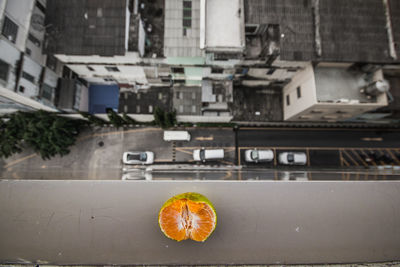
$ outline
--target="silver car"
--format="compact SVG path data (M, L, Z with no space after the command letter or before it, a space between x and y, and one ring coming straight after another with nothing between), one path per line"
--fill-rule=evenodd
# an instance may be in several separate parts
M245 153L245 161L248 162L253 162L257 163L260 162L265 162L272 161L274 158L274 154L272 150L259 150L256 149L252 150L246 150Z
M154 153L149 151L145 151L147 152L124 152L123 157L123 163L126 164L152 164L154 161Z
M307 163L307 158L306 153L302 152L284 152L279 154L279 158L278 159L280 164L287 165L306 165Z

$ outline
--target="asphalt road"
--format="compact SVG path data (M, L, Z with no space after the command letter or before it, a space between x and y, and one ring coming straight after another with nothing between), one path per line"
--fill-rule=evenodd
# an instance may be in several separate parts
M229 128L188 128L192 138L190 142L167 142L163 140L163 130L158 128L137 128L127 129L101 128L83 133L69 155L62 157L56 157L49 160L43 160L32 151L27 150L6 160L0 158L0 179L17 179L60 180L64 179L75 180L119 180L123 175L123 166L121 158L124 151L153 151L155 155L155 164L191 164L199 168L202 164L193 161L193 150L203 147L208 148L224 148L225 155L224 159L205 163L209 167L241 165L245 168L283 169L288 168L290 172L303 168L317 170L323 168L341 169L354 167L368 169L375 169L383 165L400 166L400 131L347 130L323 129L249 129L243 128L236 132ZM298 167L289 167L281 165L276 159L279 153L286 151L298 151L306 153L309 160L306 166ZM273 149L275 156L275 160L271 162L254 164L244 162L244 150L253 148L264 149Z
M347 148L372 148L376 147L385 148L389 148L400 147L400 131L393 131L371 130L367 129L359 130L355 130L351 129L347 130L339 129L285 129L269 128L259 129L241 128L238 132L239 147L260 146L287 147L324 147Z

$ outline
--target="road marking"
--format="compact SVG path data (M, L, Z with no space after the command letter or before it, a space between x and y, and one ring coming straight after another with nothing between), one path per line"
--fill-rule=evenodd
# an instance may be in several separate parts
M230 148L223 149L226 151L224 152L231 152L236 150L236 148L232 147Z
M154 160L154 162L173 162L173 160L169 159L156 159L158 160Z
M343 159L344 161L343 157L342 152L343 151L339 150L340 159L341 167L343 167Z
M38 155L35 153L30 155L29 155L19 159L13 161L5 165L4 168L7 168L19 163L30 158L32 158Z
M368 167L368 165L361 157L358 153L355 153L357 152L353 149L351 149L352 154L356 156L362 163L365 167Z
M343 158L342 159L343 163L348 167L351 165Z
M388 149L385 150L389 153L396 163L400 165L400 160L398 160L396 156Z
M347 149L345 150L354 149L365 149L363 150L372 149L387 149L389 148L382 147L375 147L371 148L365 147L284 147L274 146L276 147L269 146L251 147L247 147L243 146L240 148L245 149L253 149L257 148L258 149L272 149L274 148L284 150L304 150L308 149L313 150L332 150ZM400 148L390 148L391 149L400 151Z
M377 166L377 165L374 160L367 155L363 149L360 149L360 151L365 155L363 156L367 157L371 159L371 163L375 166Z
M228 171L226 175L222 178L224 180L228 179L232 177L232 172L230 171Z
M240 130L267 130L272 131L270 130L283 131L281 130L288 131L335 131L372 131L383 130L381 129L372 128L370 129L357 129L351 128L353 129L339 128L279 128L269 127L271 128L265 127L256 127L258 128L250 127L240 127L239 131L240 133ZM400 131L400 129L389 129L389 131Z
M92 137L99 137L111 135L124 133L125 134L141 132L156 131L163 131L162 129L158 128L142 128L138 129L134 129L118 131L111 132L99 133L92 134L78 138L77 141L80 141L91 138Z
M383 141L383 138L379 137L378 138L374 138L364 137L366 138L361 138L362 141L373 142L379 142Z
M193 151L186 151L185 149L177 147L176 150L177 151L191 155L193 155Z
M358 162L354 160L352 156L344 150L343 151L343 152L346 156L348 158L357 166L359 166Z
M220 160L220 162L230 165L234 165L234 163L223 160Z
M195 140L202 141L210 141L214 140L214 137L212 136L208 136L210 137L199 137L195 138Z

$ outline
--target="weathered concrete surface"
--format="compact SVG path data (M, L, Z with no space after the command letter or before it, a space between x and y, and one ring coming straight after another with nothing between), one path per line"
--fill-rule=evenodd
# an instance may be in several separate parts
M371 262L400 260L400 182L213 182L79 181L0 181L0 263L100 264L267 264ZM157 221L158 209L172 195L188 191L204 193L215 205L218 215L218 223L215 233L204 243L185 241L179 243L165 238L158 228Z

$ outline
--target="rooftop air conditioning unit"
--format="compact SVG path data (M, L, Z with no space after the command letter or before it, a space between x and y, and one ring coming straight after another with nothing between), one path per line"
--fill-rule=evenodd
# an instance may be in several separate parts
M377 96L384 93L388 93L388 92L390 88L388 81L384 80L381 80L373 82L361 89L361 93L363 93L369 96Z

